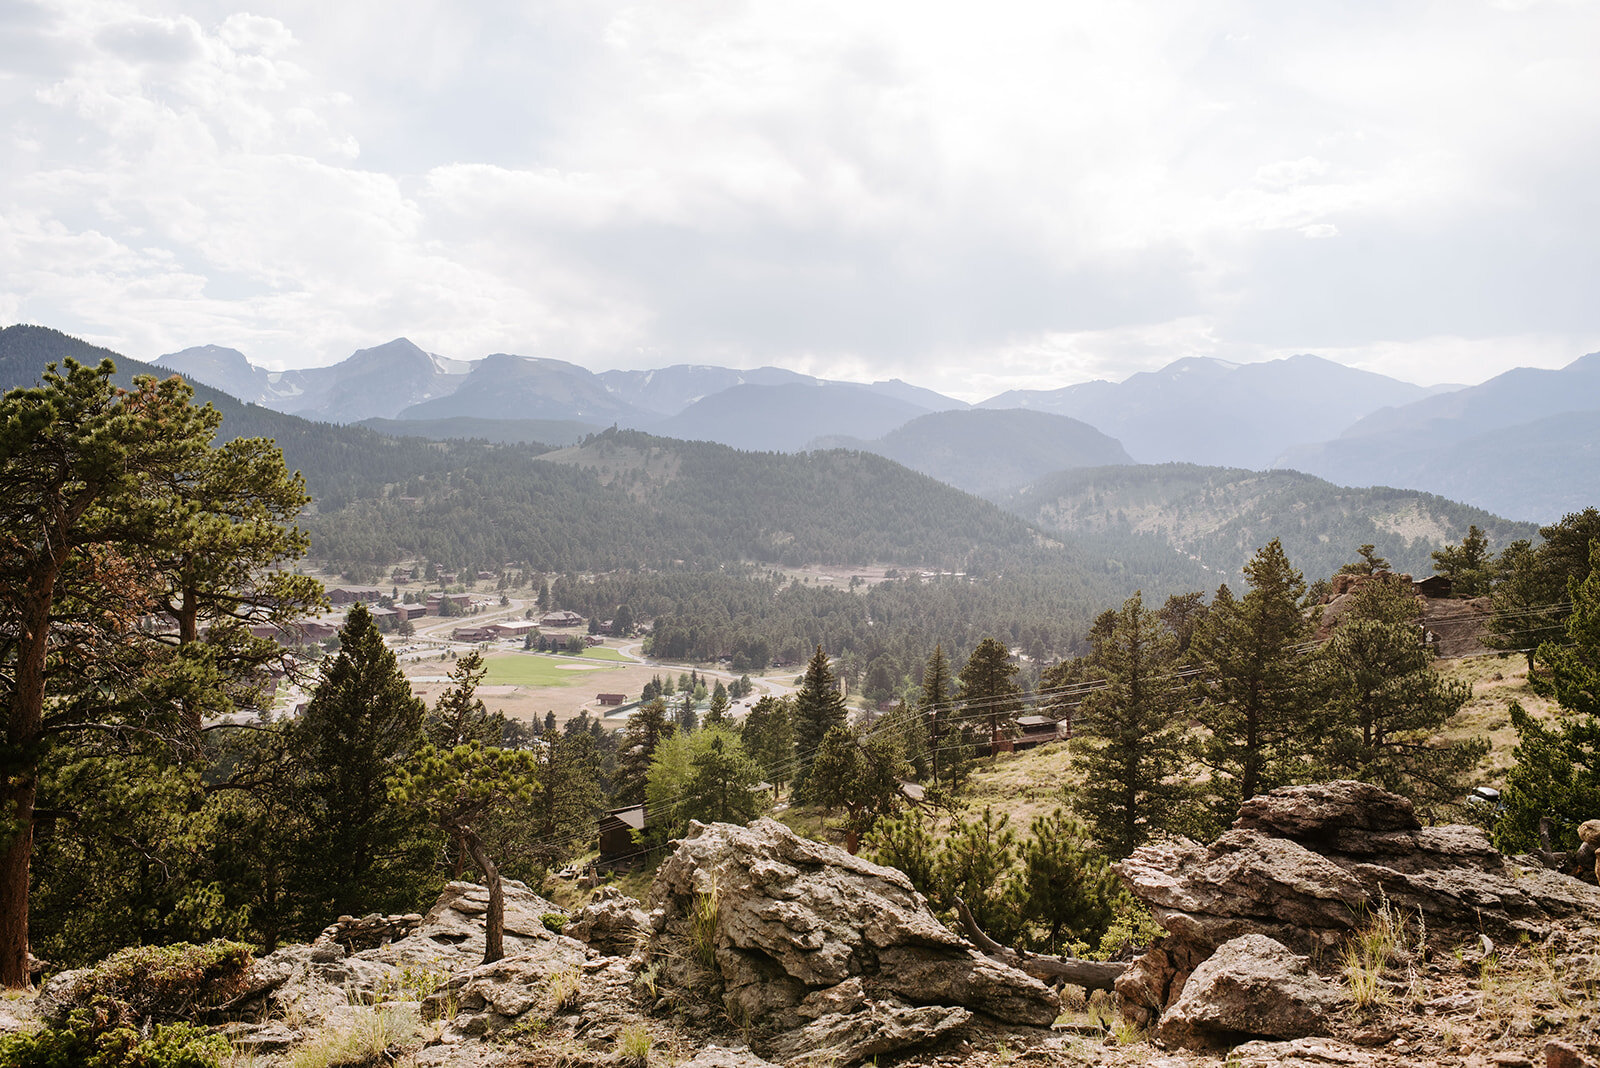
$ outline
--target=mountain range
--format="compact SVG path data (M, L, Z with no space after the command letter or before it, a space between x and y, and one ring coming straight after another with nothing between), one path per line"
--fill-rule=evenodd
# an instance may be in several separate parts
M1060 469L1127 462L1182 462L1241 469L1291 468L1343 485L1381 484L1432 492L1521 520L1549 522L1600 497L1600 353L1556 371L1517 369L1472 387L1422 387L1306 354L1250 365L1192 356L1118 382L1094 381L1055 389L1005 392L973 406L897 380L868 383L833 382L775 367L739 370L702 364L597 373L558 359L497 354L471 361L447 359L400 338L328 367L276 372L256 368L238 351L210 345L167 354L156 363L253 403L313 419L342 423L378 419L385 432L567 443L611 425L761 452L844 446L879 453L961 487L993 496ZM979 413L1018 410L1075 420L1078 425L1027 423L1041 438L1006 431L1007 423Z

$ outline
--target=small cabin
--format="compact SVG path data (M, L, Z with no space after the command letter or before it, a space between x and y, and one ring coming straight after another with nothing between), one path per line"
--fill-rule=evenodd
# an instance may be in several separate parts
M643 831L646 820L646 811L643 804L606 811L598 820L599 846L599 863L603 865L614 865L620 862L635 859L641 852L641 848L634 839L634 833Z

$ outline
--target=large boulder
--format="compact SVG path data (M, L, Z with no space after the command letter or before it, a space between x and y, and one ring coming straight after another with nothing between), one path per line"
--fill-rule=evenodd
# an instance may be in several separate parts
M1235 1045L1244 1040L1266 1038L1295 1039L1324 1033L1331 1015L1347 1000L1341 991L1312 972L1306 959L1266 936L1251 934L1226 942L1190 974L1181 995L1162 1018L1158 1036L1164 1044L1203 1048Z
M359 955L383 963L452 969L473 966L482 961L485 949L485 928L488 905L488 888L473 883L458 881L447 884L436 903L406 937ZM564 912L517 880L502 880L504 903L504 952L508 956L539 952L558 940L571 941L545 927L544 915Z
M1142 847L1115 868L1134 894L1144 902L1168 934L1116 982L1124 1012L1135 1024L1151 1025L1181 996L1187 976L1222 944L1249 934L1263 935L1303 954L1334 948L1381 906L1424 925L1431 939L1544 937L1554 922L1600 913L1600 888L1543 869L1523 870L1494 850L1482 830L1464 826L1422 827L1409 801L1364 782L1338 781L1276 790L1246 801L1231 829L1208 846L1178 838Z
M728 1016L769 1035L798 1030L811 1047L843 1063L944 1037L976 1015L1008 1024L1048 1027L1059 1013L1059 999L1038 980L984 956L939 922L902 872L865 861L838 848L799 837L780 823L764 819L747 827L697 824L659 871L650 891L656 926L649 952L662 970L662 985L678 991L704 991L720 998ZM780 1036L766 1047L776 1056L786 1056L791 1043ZM882 1037L866 1042L869 1031Z
M647 943L651 932L650 919L637 900L626 896L614 887L602 886L594 891L590 901L575 913L563 933L587 944L598 952L609 955L630 955Z

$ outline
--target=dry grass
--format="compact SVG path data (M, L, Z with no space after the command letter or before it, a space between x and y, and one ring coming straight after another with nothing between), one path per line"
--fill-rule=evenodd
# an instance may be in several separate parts
M1472 696L1441 733L1446 740L1455 741L1483 738L1488 740L1491 748L1480 770L1480 783L1499 787L1514 763L1513 751L1519 739L1510 723L1509 706L1515 700L1527 711L1540 721L1553 721L1556 715L1555 704L1533 693L1528 685L1526 658L1516 654L1504 657L1491 655L1439 661L1438 669L1445 678L1468 683L1472 688Z

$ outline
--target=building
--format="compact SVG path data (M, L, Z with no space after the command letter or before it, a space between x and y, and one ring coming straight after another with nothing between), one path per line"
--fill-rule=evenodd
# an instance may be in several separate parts
M596 702L602 706L609 707L619 706L625 703L627 699L625 694L609 693L601 693L597 695Z
M1061 724L1053 718L1041 715L1027 715L1019 717L1015 721L1021 732L1019 736L1012 740L1012 750L1017 751L1029 749L1063 739Z
M647 816L645 807L641 805L610 810L601 816L598 823L599 843L599 853L598 864L611 866L642 860L642 847L635 841L634 834L643 831Z
M546 614L539 621L540 626L557 628L583 625L583 617L569 610L557 610Z
M514 620L489 624L487 628L494 632L497 638L521 638L537 629L537 624L530 620Z
M462 642L482 642L496 640L497 636L492 625L487 626L466 626L453 629L451 635L452 640Z
M375 603L387 595L388 591L376 586L342 586L327 590L328 601L333 605L346 605L358 602Z

